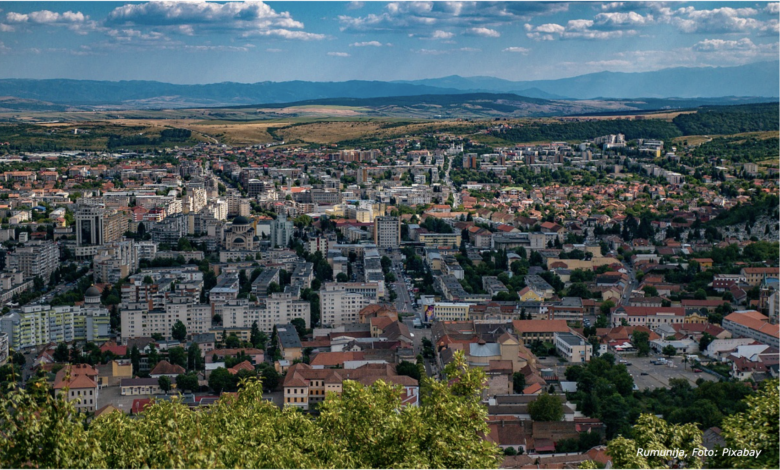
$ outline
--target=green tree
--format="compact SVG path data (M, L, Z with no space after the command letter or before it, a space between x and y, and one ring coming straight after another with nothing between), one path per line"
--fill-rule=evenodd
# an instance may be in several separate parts
M678 353L675 347L671 345L666 345L662 350L662 354L668 357L674 356Z
M413 363L406 361L401 361L396 367L396 371L399 375L403 375L408 376L415 379L419 381L421 378L420 371L417 365Z
M181 320L177 320L175 324L173 325L172 330L172 337L179 341L185 341L187 334L186 327Z
M187 363L186 368L189 370L196 370L194 371L202 370L204 366L204 361L200 347L197 343L193 342L187 349Z
M158 384L161 390L167 394L171 389L172 383L171 385L171 380L169 377L165 376L160 376L158 379Z
M256 321L254 321L251 328L250 333L250 341L255 348L261 349L265 350L266 344L268 339L266 334L259 330L258 326Z
M615 303L611 300L607 300L603 302L602 302L600 306L600 312L605 316L610 314L611 310L611 309L615 307Z
M343 273L338 273L336 277L336 281L339 282L348 282L349 280L347 274Z
M780 422L780 399L779 388L780 382L776 379L764 382L758 394L746 397L744 401L747 406L746 411L724 418L721 428L723 429L722 437L726 440L725 448L734 449L747 449L760 452L757 457L741 456L722 456L716 459L712 468L775 468L780 460L780 434L778 426Z
M59 343L53 354L53 358L55 362L59 363L63 363L68 362L70 356L70 352L68 347L66 343L62 342L63 343Z
M704 352L715 338L710 334L706 332L702 335L702 336L699 343L699 349L703 354Z
M130 352L130 356L133 372L136 376L140 374L140 359L141 357L140 352L136 345L133 345Z
M520 372L516 372L512 374L513 392L517 394L521 394L526 386L525 375Z
M188 356L187 351L181 346L172 348L168 352L170 364L175 364L185 368L186 369L188 365Z
M707 295L705 290L703 289L698 289L694 294L694 299L699 300L705 300L707 299Z
M275 390L279 384L281 380L281 376L276 370L273 365L266 362L263 362L256 366L256 370L259 372L262 383L264 389L271 391Z
M634 345L637 351L638 356L642 357L646 357L650 354L649 333L644 331L634 331L633 335L633 339Z
M702 433L694 424L674 425L668 423L662 419L649 414L642 414L637 421L632 431L633 439L618 437L608 443L607 452L612 459L613 468L702 468L702 460L700 456L694 454L694 450L700 452L705 450L702 444ZM652 456L646 457L639 449L657 450L660 456Z
M208 381L209 386L215 393L219 394L224 391L229 391L233 389L235 384L233 375L225 368L221 367L214 370L210 375Z
M546 393L542 393L539 397L528 405L528 410L531 417L534 421L560 421L563 417L563 405L560 398L557 396Z
M179 374L176 378L177 389L182 392L189 390L190 391L195 392L199 390L198 376L194 373L189 373L187 374Z

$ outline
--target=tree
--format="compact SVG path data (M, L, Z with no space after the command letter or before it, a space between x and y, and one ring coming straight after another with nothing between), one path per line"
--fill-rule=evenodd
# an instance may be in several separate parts
M225 346L232 349L239 348L240 346L241 341L240 340L237 336L235 332L233 332L225 338Z
M176 378L177 389L183 392L183 391L188 390L194 392L199 390L198 376L194 373L188 373L186 374L179 374Z
M186 369L188 365L188 356L187 351L181 346L172 348L168 351L169 355L169 363L179 365Z
M677 354L677 352L676 348L672 345L666 345L662 350L662 354L668 357L669 357L673 356Z
M703 289L698 289L694 294L694 299L699 300L706 300L707 296L706 291Z
M734 449L749 449L760 453L755 456L721 456L716 459L712 468L775 468L780 458L780 433L778 427L780 420L780 395L778 387L780 384L776 378L764 382L758 394L746 397L744 401L747 406L746 411L725 417L721 426L723 430L722 435L726 442L725 448Z
M63 343L59 343L53 354L53 358L55 362L59 363L63 363L68 362L70 356L70 352L68 347L66 343L62 342Z
M605 300L607 301L602 302L600 306L600 312L604 315L609 315L611 311L611 309L615 307L615 305L614 301L610 300Z
M534 421L560 421L563 417L563 405L560 398L554 395L551 395L545 392L543 393L535 400L528 405L528 410L531 417Z
M221 367L214 370L209 377L208 382L209 387L217 394L220 394L224 391L229 391L233 389L235 384L233 375L225 368Z
M262 349L264 350L268 339L266 334L258 329L257 321L254 321L251 328L250 335L250 341L255 348Z
M421 378L420 371L417 365L413 363L407 361L403 361L396 366L396 371L398 375L404 375L415 379L419 381Z
M130 357L132 366L133 374L137 376L140 374L140 352L136 345L133 346L130 352Z
M197 343L193 342L187 349L187 364L186 368L189 370L202 370L204 365L204 360L202 356L201 349Z
M650 354L649 333L644 331L634 331L633 335L633 339L634 345L637 351L638 356L642 357L646 357Z
M608 319L606 315L600 315L596 318L595 327L598 328L607 328L609 325Z
M169 377L165 376L160 376L158 379L158 384L161 390L167 394L171 389L171 380Z
M179 341L183 341L186 339L187 333L186 327L181 320L177 320L175 324L173 325L172 330L172 337Z
M338 275L336 277L336 281L339 282L348 282L349 280L347 274L343 273L338 273Z
M306 327L305 320L301 318L293 318L290 322L295 328L298 335L301 339L305 337L308 332Z
M606 453L612 457L612 464L614 468L702 468L701 451L705 450L702 444L702 433L694 424L672 425L662 419L649 414L642 414L633 428L632 434L635 439L628 439L624 437L618 437L609 442ZM647 457L643 449L651 449L660 451Z
M273 365L266 362L263 362L256 366L256 370L259 372L262 382L263 388L267 390L272 391L277 388L281 380L281 376L276 370Z
M710 334L706 332L702 335L702 336L699 343L699 350L703 353L704 353L710 344L715 338Z
M480 403L485 380L484 372L466 365L460 352L444 371L449 381L424 380L425 393L421 396L421 407L401 407L401 388L379 381L368 387L354 381L345 381L342 396L330 396L320 407L320 415L316 420L297 412L284 411L263 398L261 384L250 377L243 382L236 396L224 397L212 405L206 413L191 409L178 399L155 401L143 410L143 420L116 412L87 422L72 403L48 393L45 404L36 403L25 390L14 390L0 397L0 468L22 468L34 458L35 465L42 468L196 468L475 468L496 468L500 461L500 448L482 438L489 433L486 409ZM262 442L263 446L247 445L252 442ZM58 451L44 452L40 449L54 449Z
M512 378L513 388L513 392L517 394L521 394L526 387L525 376L522 372L514 372Z

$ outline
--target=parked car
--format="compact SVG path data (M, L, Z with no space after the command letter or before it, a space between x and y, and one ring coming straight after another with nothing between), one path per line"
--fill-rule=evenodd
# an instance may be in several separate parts
M645 376L649 375L649 374L645 372L641 372L640 375Z
M703 370L698 368L694 368L693 371L695 373L699 373L703 372Z

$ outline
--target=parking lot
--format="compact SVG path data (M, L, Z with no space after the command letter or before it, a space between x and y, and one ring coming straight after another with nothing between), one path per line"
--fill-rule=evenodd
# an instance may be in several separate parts
M649 389L662 387L665 388L669 386L669 380L675 378L685 378L694 386L697 379L701 378L710 381L714 381L718 380L714 376L704 372L698 373L693 372L690 365L683 365L681 357L672 358L675 367L670 367L666 365L654 365L650 362L658 358L650 356L641 358L633 357L625 358L631 365L626 367L633 377L635 383L639 390Z

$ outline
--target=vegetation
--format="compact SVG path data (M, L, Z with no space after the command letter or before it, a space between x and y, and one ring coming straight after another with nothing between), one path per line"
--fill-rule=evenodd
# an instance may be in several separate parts
M466 367L464 357L460 353L444 371L451 383L425 380L421 407L401 407L401 389L380 381L368 388L354 381L345 381L342 396L330 395L320 407L320 416L315 419L293 409L282 410L262 398L262 385L252 378L242 381L237 396L224 396L205 412L190 408L177 400L156 402L145 408L142 419L135 419L119 411L88 421L68 401L45 394L39 403L27 390L11 390L0 399L0 464L3 468L23 468L33 462L41 468L269 468L495 468L499 463L499 449L481 437L488 432L485 407L479 403L485 380L484 372Z
M744 105L702 107L695 113L680 114L672 120L674 124L684 135L709 135L732 134L760 131L776 131L780 125L777 103L763 103Z

